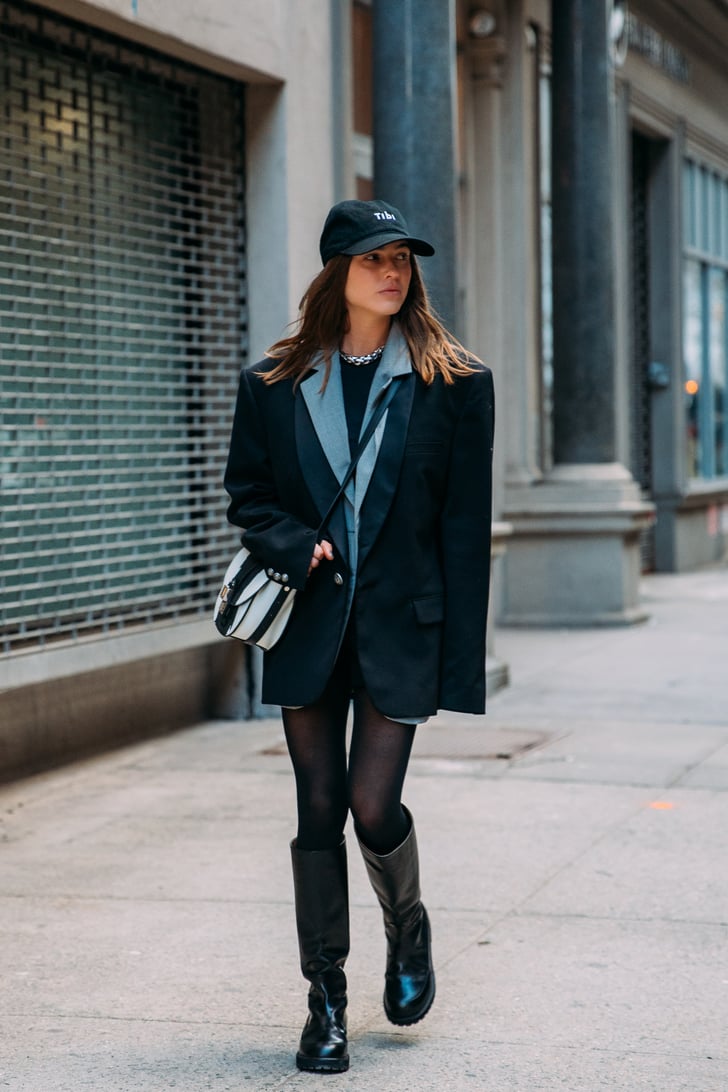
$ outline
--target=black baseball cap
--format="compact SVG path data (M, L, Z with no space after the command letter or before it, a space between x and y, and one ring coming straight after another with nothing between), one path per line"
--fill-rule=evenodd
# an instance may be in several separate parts
M375 200L369 201L347 200L333 206L326 218L320 241L320 254L324 265L333 257L339 254L354 255L362 254L396 241L406 242L414 254L431 257L435 252L433 247L425 241L410 235L404 218L397 208L383 201Z

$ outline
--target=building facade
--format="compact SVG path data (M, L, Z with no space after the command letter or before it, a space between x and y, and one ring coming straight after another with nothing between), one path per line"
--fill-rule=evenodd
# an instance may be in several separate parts
M627 53L617 90L622 143L620 192L624 258L630 272L631 308L629 312L629 381L632 394L628 418L632 471L656 504L657 516L649 561L660 571L683 570L723 558L728 540L728 464L725 447L726 382L728 365L728 327L726 323L728 255L728 119L722 105L726 95L725 57L728 46L728 4L667 5L643 4L630 11L627 26Z
M226 522L221 481L238 370L281 334L317 264L318 231L328 206L346 196L386 196L441 245L430 275L434 302L464 341L494 368L498 397L494 616L510 624L582 625L638 621L640 570L683 570L723 558L728 530L728 466L724 421L728 350L728 86L728 5L721 0L647 0L627 6L598 0L542 0L423 0L416 6L388 0L212 0L202 8L185 0L53 0L42 4L4 0L0 4L0 321L2 544L0 576L0 771L23 768L111 741L223 713L255 713L258 662L250 651L216 638L208 617L216 583L237 538ZM496 686L508 675L491 647L490 677Z
M225 711L250 712L252 685L244 650L217 639L211 624L211 597L238 538L226 524L222 479L239 368L278 336L295 311L302 285L315 273L319 224L334 197L340 70L333 65L335 25L329 0L189 3L107 2L34 4L10 0L0 4L0 364L2 375L2 547L0 604L3 657L0 672L0 770L12 770Z
M640 570L678 571L723 559L728 521L723 414L726 375L724 197L728 144L724 113L728 4L540 2L473 5L460 21L464 149L462 250L469 255L464 289L466 334L494 364L499 378L499 515L513 526L497 603L501 620L515 624L589 624L637 620L645 615L637 593ZM588 37L601 18L607 32L598 46ZM608 92L608 117L599 114L597 100ZM603 300L601 326L593 314Z

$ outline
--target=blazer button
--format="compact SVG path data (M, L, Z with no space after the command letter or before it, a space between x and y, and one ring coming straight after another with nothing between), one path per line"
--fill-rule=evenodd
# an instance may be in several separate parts
M335 572L333 579L335 584L340 587L344 584L344 579L340 572Z

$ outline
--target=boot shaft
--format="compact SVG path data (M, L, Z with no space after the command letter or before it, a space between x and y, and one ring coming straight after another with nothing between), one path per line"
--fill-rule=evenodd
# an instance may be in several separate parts
M386 927L391 921L403 926L414 916L419 914L421 897L418 847L412 814L404 808L411 827L403 842L389 854L377 855L359 840L359 845L370 881L384 913Z
M294 841L291 846L296 918L302 974L310 981L334 968L342 968L348 955L350 942L349 927L348 878L346 844L344 840L333 850L300 850Z
M390 854L378 855L359 842L370 881L382 908L387 944L387 967L385 977L384 1006L387 1017L394 1025L407 1026L420 1021L430 1009L435 995L435 978L432 964L429 920L420 896L419 864L416 836L411 814L404 809L410 821L410 830L404 841Z
M309 1014L301 1036L296 1062L299 1069L310 1072L344 1072L349 1066L346 1012L346 979L343 967L349 951L349 926L348 881L346 846L344 840L334 850L316 851L299 850L294 840L291 845L296 917L301 967L304 976L310 983L308 999Z

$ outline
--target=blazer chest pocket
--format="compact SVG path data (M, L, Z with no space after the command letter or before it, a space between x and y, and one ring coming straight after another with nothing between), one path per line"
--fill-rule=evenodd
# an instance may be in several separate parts
M417 622L421 625L437 624L444 621L444 599L442 595L435 595L431 596L421 597L412 600L412 604Z
M412 439L407 442L405 448L405 454L414 454L439 453L444 449L442 440L426 439Z

